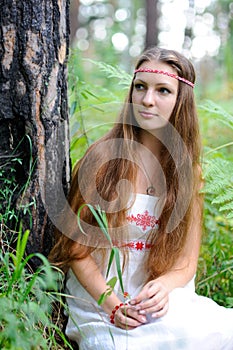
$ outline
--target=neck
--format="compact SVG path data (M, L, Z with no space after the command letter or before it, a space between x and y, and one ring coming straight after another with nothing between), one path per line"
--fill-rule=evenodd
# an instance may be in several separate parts
M147 131L143 130L141 133L140 138L142 145L157 157L158 160L159 158L159 157L161 149L161 143L159 139L154 135Z
M157 195L161 189L159 187L161 174L160 165L160 159L161 143L158 138L152 135L148 132L143 131L140 138L140 143L137 148L135 155L135 158L139 167L139 171L137 175L137 188L138 192L142 193L146 193L150 195Z

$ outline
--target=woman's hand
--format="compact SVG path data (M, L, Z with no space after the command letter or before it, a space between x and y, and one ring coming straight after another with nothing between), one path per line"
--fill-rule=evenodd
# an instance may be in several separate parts
M152 317L157 318L163 316L167 313L169 305L169 291L165 284L158 278L149 282L145 285L140 293L134 298L130 301L130 305L134 305L135 308L141 316L142 315L151 314Z
M135 328L147 322L147 320L145 316L140 314L139 313L137 309L133 306L127 305L122 305L115 313L114 318L114 322L115 326L123 329L130 330Z

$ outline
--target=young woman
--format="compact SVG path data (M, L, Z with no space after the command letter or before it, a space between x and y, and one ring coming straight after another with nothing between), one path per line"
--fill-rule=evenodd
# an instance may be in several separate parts
M63 214L62 231L51 254L51 260L64 268L67 273L66 287L69 318L66 330L68 337L78 343L80 349L104 349L155 350L159 349L190 350L233 350L233 310L221 307L211 300L195 293L194 281L197 265L201 238L202 216L202 199L199 193L202 185L200 158L200 138L193 91L195 79L195 73L192 64L182 55L174 51L156 48L151 48L142 54L137 63L128 96L118 122L104 137L92 145L74 169L68 201L74 215ZM111 248L88 207L81 207L84 203L99 207L106 212L112 244L120 250L121 271L123 280L124 294L118 279L113 291L99 305L98 300L109 288L107 281L118 274L114 260L106 280L106 274ZM82 230L77 223L76 216L81 206L80 214Z

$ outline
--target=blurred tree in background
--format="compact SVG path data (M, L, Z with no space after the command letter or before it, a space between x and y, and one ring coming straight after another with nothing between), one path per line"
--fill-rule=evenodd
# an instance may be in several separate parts
M200 97L205 98L210 93L212 98L229 99L232 95L233 68L231 61L233 50L233 42L232 38L233 24L232 20L233 14L233 2L229 0L138 0L134 1L124 0L71 0L71 34L72 46L77 55L114 65L118 65L129 73L136 58L144 48L153 45L157 45L181 51L194 61L198 73ZM80 68L79 75L85 74L85 80L100 76L93 65L87 62ZM221 87L221 94L218 93Z
M195 66L197 74L197 83L195 89L198 103L205 99L210 99L218 103L231 113L231 101L233 93L233 67L231 62L233 53L232 26L233 3L229 0L140 0L133 1L125 0L71 0L71 33L72 45L69 68L69 77L71 116L71 137L78 129L82 129L83 121L87 121L86 109L99 103L124 100L125 90L119 88L117 72L111 73L104 65L115 66L118 71L118 75L123 75L120 69L131 74L136 59L143 49L151 45L153 40L159 46L178 50L191 59ZM83 120L77 120L76 116L77 108L82 109ZM96 110L87 118L92 119L95 114L95 122L99 121ZM204 136L208 137L209 133L205 129ZM214 138L215 146L220 139ZM110 79L106 80L106 71ZM228 132L224 130L221 135Z
M158 32L159 28L158 27L159 17L158 0L145 0L146 18L146 31L145 44L145 48L147 48L151 46L158 45Z
M221 42L218 58L224 68L221 72L224 79L228 85L228 89L226 89L227 96L231 92L232 94L233 86L233 67L232 63L233 49L233 2L230 0L217 0L213 1L210 7L210 10L215 18L215 26L220 38Z
M114 0L110 1L100 0L72 0L70 14L71 19L72 63L70 67L70 74L84 81L95 81L102 84L108 88L109 80L102 79L101 74L96 66L81 58L90 58L96 61L118 66L126 71L131 72L136 58L146 46L157 45L173 49L183 52L187 57L191 58L196 67L198 78L196 93L200 99L209 98L225 104L226 108L230 108L230 99L232 95L232 67L231 60L233 48L232 37L232 13L233 3L229 0L138 0L134 1L124 0ZM78 66L74 60L78 55L80 59Z

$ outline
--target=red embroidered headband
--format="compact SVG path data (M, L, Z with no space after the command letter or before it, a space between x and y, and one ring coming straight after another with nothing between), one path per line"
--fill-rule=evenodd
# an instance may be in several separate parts
M195 84L190 81L175 74L160 70L155 69L143 68L139 68L135 70L134 73L135 75L138 72L143 72L154 73L166 75L170 77L174 78L187 84L193 88Z

